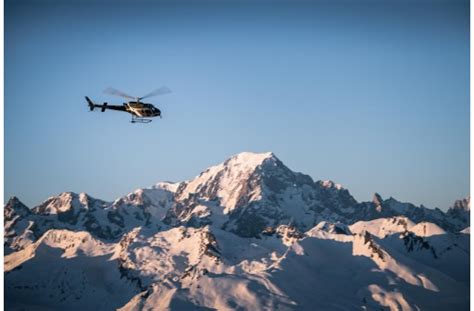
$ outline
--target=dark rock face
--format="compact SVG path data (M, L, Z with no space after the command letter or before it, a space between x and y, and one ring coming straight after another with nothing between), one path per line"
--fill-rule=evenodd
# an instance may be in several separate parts
M32 238L36 239L39 235L37 232L36 227L28 222L29 217L32 213L29 208L25 205L16 197L11 197L7 203L4 208L4 239L5 253L7 254L13 251L14 247L10 247L16 237L22 235L27 231L29 231Z
M438 258L436 251L423 237L418 236L411 232L405 232L402 234L402 238L405 246L408 252L416 251L425 249L430 251L435 259Z
M451 217L456 223L457 225L457 229L461 230L465 228L470 226L470 197L460 200L455 201L452 207L448 210L447 215Z
M252 206L248 206L241 214L233 213L230 217L230 222L233 222L235 224L235 228L230 230L243 237L257 237L263 230L268 224L267 217L273 217L277 219L282 216L277 215L273 215L273 210L269 210L265 211L264 208L260 209L257 207ZM235 221L232 219L235 218Z
M371 257L375 256L382 260L383 261L385 261L383 252L378 244L374 242L372 235L368 232L366 231L364 234L364 244L367 244L372 253L371 256Z
M221 260L220 258L221 254L220 253L219 248L216 237L209 231L202 231L201 234L200 255L201 257L205 255L211 258L213 258L216 263L217 263Z
M17 197L13 196L14 197L11 197L7 203L4 208L4 219L7 220L12 220L16 217L23 217L27 216L32 213L31 212L29 208L20 201Z
M14 229L20 221L30 216L31 212L29 208L25 205L16 197L11 197L7 203L4 208L4 214L5 236L7 237L16 234Z

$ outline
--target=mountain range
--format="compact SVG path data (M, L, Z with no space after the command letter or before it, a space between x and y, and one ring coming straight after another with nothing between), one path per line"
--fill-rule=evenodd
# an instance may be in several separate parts
M49 198L33 208L26 207L17 197L12 197L4 207L5 305L8 310L93 310L381 310L465 310L469 309L470 197L458 200L445 212L398 201L393 198L384 199L376 192L371 202L359 202L342 186L331 181L314 181L310 176L290 170L272 153L256 153L244 152L204 171L192 180L176 183L162 182L146 189L139 189L112 202L100 200L83 193L66 192Z

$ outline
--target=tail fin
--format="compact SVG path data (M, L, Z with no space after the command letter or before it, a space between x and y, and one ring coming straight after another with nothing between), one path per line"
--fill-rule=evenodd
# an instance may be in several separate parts
M85 97L85 98L88 104L90 111L93 111L95 106L93 102L86 96Z

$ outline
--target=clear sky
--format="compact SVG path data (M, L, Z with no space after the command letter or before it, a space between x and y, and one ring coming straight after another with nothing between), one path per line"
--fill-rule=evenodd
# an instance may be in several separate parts
M370 200L374 192L417 204L445 209L455 200L469 195L469 2L462 0L302 1L282 2L258 1L189 2L43 1L5 0L5 198L16 195L31 207L62 191L86 192L101 199L112 200L140 187L147 187L159 181L180 181L190 179L206 168L242 151L273 151L290 169L308 174L316 180L329 179L342 184L359 200ZM120 112L88 112L84 96L88 95L97 102L122 103L121 99L101 92L110 85L138 97L163 85L169 86L173 93L149 100L162 110L163 118L146 125L130 124L130 115Z

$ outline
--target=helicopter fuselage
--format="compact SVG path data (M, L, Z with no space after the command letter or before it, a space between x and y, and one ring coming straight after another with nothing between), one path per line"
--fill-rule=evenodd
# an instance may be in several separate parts
M127 112L138 117L152 117L161 116L161 111L157 108L151 104L147 103L138 102L134 101L129 101L131 102L125 103L123 104Z

